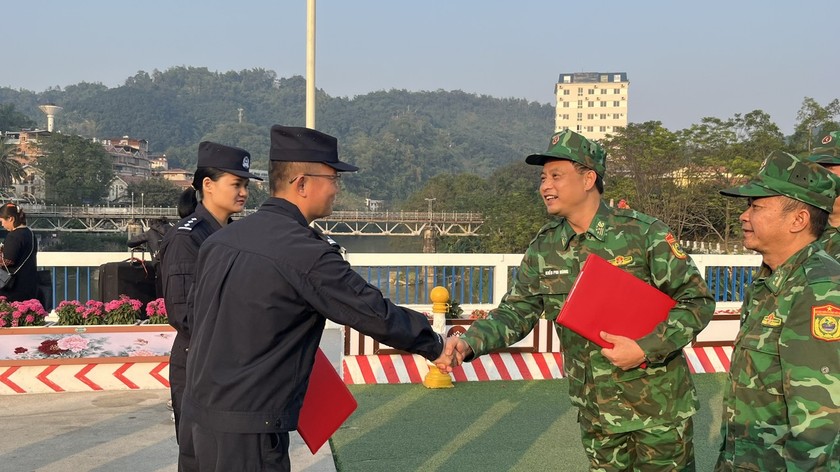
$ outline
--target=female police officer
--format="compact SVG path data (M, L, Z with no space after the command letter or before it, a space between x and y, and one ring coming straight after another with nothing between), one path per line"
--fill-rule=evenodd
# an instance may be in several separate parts
M249 179L263 180L249 172L250 166L250 154L246 150L206 141L199 144L197 168L191 187L182 194L178 205L179 215L183 217L173 230L167 232L162 243L160 257L160 276L169 322L177 331L170 358L169 372L172 404L176 426L176 437L181 441L177 434L184 383L189 342L190 308L188 297L194 278L195 265L201 244L213 233L229 223L233 214L243 210L248 194Z

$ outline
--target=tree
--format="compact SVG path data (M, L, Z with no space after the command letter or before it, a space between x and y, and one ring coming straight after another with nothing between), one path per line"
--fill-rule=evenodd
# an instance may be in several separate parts
M160 177L155 177L150 179L138 182L133 182L128 184L126 191L129 194L133 193L138 199L134 201L148 207L155 207L176 208L181 191L180 188L168 180Z
M681 136L663 127L660 121L650 121L641 124L631 123L606 139L603 143L609 157L607 163L608 177L605 181L605 199L627 199L633 209L658 218L674 230L678 239L687 228L688 222L686 218L697 197L687 190L690 183L695 180L698 169L687 159L682 149ZM626 189L627 195L615 194L611 187Z
M16 110L14 104L4 104L0 106L0 132L7 131L18 130L24 128L31 128L37 125L35 122L25 115Z
M10 186L16 181L21 179L26 176L20 163L16 158L17 154L17 146L4 143L0 143L0 188L6 188Z
M46 187L46 203L66 205L99 204L107 197L109 185L113 177L112 158L99 144L81 137L54 134L39 144L44 155L39 160L38 165L44 172Z
M840 129L840 125L833 119L840 114L840 100L835 99L830 102L824 107L810 97L805 97L802 105L797 115L797 122L793 139L795 145L797 145L798 149L805 150L810 153L813 147L813 140L816 135L835 130Z

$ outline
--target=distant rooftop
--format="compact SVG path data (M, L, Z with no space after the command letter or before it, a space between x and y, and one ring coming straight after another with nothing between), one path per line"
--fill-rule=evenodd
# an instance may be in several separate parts
M626 72L577 72L575 73L561 73L559 76L558 83L597 83L620 82L626 82L628 81ZM617 76L619 80L615 80Z

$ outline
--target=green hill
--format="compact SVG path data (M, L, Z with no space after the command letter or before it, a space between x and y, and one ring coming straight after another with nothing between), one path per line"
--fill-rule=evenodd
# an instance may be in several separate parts
M411 92L404 90L378 91L354 97L332 97L320 89L317 94L317 128L338 138L342 159L361 166L362 171L346 182L346 189L355 196L386 200L391 205L407 198L434 176L466 172L484 177L544 145L553 128L554 106L510 98L502 99L456 91ZM36 106L48 102L64 107L56 119L56 129L63 133L102 138L129 136L148 140L151 152L166 153L172 167L194 168L197 144L207 139L243 147L252 152L255 168L266 169L269 144L268 131L272 124L303 126L305 111L305 79L301 77L278 78L273 71L258 69L219 73L196 67L177 67L165 71L139 72L119 87L109 88L101 84L84 83L38 92L0 88L0 104L12 104L17 110L45 127L46 119Z

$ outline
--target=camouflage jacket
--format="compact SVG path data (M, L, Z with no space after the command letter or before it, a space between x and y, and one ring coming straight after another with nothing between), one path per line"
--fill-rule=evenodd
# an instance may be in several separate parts
M822 245L822 247L826 252L840 262L840 227L833 227L828 224L819 241Z
M814 243L801 250L772 272L764 265L745 298L741 316L742 325L736 340L729 375L730 383L724 401L722 428L723 440L717 470L743 469L747 470L840 471L840 339L840 263L832 259Z
M660 289L677 301L668 318L651 333L637 341L650 361L647 367L624 371L613 366L601 353L600 347L571 331L555 325L559 332L564 356L565 373L569 379L571 401L593 422L609 433L631 431L690 417L696 410L698 402L682 350L708 323L713 315L714 303L698 270L663 223L649 216L630 210L612 209L602 203L587 232L577 235L564 219L545 225L530 244L511 288L499 306L489 314L488 319L476 321L463 337L477 356L514 343L529 333L543 313L550 319L556 318L588 254L594 253ZM609 296L609 287L604 287L604 296Z

